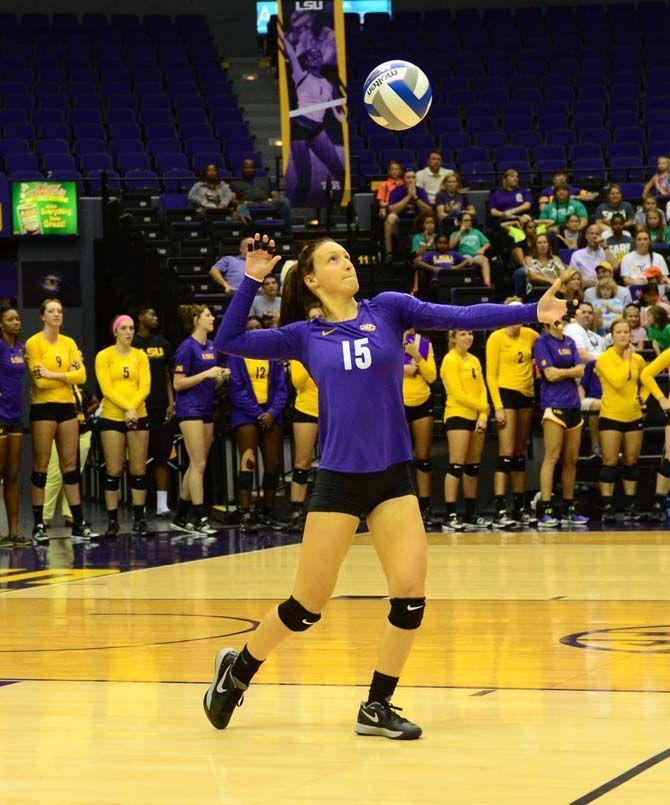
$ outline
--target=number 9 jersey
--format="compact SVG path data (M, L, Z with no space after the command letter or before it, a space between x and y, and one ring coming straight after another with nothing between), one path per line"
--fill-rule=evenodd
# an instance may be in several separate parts
M58 403L72 404L74 400L72 385L83 385L86 381L86 373L78 347L72 338L59 334L53 343L48 341L41 331L27 340L25 347L25 356L31 379L31 404ZM35 376L34 371L37 367L64 374L65 381L48 379Z

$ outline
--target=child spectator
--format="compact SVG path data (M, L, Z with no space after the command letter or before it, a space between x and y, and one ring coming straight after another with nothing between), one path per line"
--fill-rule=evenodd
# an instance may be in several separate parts
M637 207L634 218L634 223L636 227L643 226L645 221L647 211L651 209L659 209L656 196L652 195L647 195L643 200L642 205ZM664 220L667 220L667 209L664 218Z
M668 314L664 307L657 305L652 305L648 310L648 314L651 322L647 328L648 338L652 342L652 346L657 355L670 347L670 326L668 323Z
M386 216L389 198L392 191L403 184L402 171L402 166L398 161L390 160L387 166L387 179L379 185L376 196L380 218L384 219Z
M640 310L638 306L634 304L628 304L624 309L624 318L629 324L631 328L631 341L636 349L643 349L647 340L647 332L645 328L641 326Z
M657 172L645 185L643 189L643 198L654 192L666 202L670 197L670 158L666 156L660 156L657 160Z
M605 241L605 250L608 260L617 270L624 256L629 253L633 247L633 240L631 235L625 229L625 221L624 216L620 213L615 213L610 220L610 226L612 233Z
M490 248L490 241L481 231L473 226L473 215L469 212L463 212L458 220L458 229L451 234L449 242L449 249L456 250L461 254L471 258L473 263L481 267L483 281L486 286L490 286L490 264L485 252Z
M661 211L657 209L649 209L646 214L643 229L649 234L652 244L659 243L665 244L670 242L670 228L666 227Z
M413 256L421 256L427 251L434 249L436 222L436 215L432 212L428 212L420 215L415 219L415 227L416 231L412 239L411 252Z
M624 304L622 300L617 297L617 286L613 279L608 277L599 280L595 289L596 293L593 302L594 311L600 311L603 330L609 331L613 322L623 314Z
M576 214L571 214L567 219L556 235L556 240L561 247L576 250L584 244L584 239L583 235L584 231L581 227L581 218Z
M650 282L644 286L642 293L642 303L640 307L640 320L643 327L648 328L651 323L650 308L654 306L662 307L670 317L670 304L660 294L658 284L654 282Z

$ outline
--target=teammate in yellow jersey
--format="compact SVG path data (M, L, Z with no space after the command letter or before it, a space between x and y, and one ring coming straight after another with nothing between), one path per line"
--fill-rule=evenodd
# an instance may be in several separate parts
M641 401L648 396L648 390L640 388L646 361L631 348L631 328L628 321L620 319L611 326L613 345L598 357L594 368L602 384L602 397L599 415L599 437L602 454L602 466L600 474L600 487L602 507L601 520L606 523L616 520L613 496L620 453L622 457L620 472L624 491L624 521L637 522L642 518L635 505L639 473L638 462L644 434Z
M413 328L404 332L404 362L403 395L404 408L412 439L416 469L416 483L420 507L425 527L429 529L442 525L430 511L431 491L431 450L433 438L434 422L432 402L431 384L435 382L437 373L432 345L428 339L417 334Z
M473 342L472 331L449 331L450 350L441 364L440 375L447 394L444 422L449 448L449 463L445 479L445 495L447 520L443 527L445 531L479 530L490 527L491 522L477 513L476 501L477 493L477 481L488 419L489 407L486 388L479 359L469 352ZM465 511L462 520L456 512L456 502L461 478L463 478L463 488Z
M662 523L666 522L666 497L670 491L670 398L664 394L655 379L656 376L670 368L670 348L662 352L642 371L641 378L643 383L657 401L666 418L664 449L663 455L656 482L655 499L649 517L654 521Z
M31 490L34 516L33 538L38 542L49 542L43 519L44 492L52 447L55 440L66 495L73 518L72 538L87 540L98 535L83 521L80 491L80 476L78 452L79 438L79 427L72 389L73 384L82 385L86 380L86 371L78 348L74 340L61 334L63 311L60 299L45 299L40 308L40 318L43 324L43 330L27 340L25 356L31 379L31 400L30 415L33 455L32 486Z
M486 381L494 408L498 434L499 447L494 478L494 488L496 515L493 525L499 528L513 528L519 525L530 527L537 524L537 519L533 517L525 504L525 485L526 451L531 429L534 404L534 370L533 347L539 335L529 327L515 326L494 331L489 337L486 346ZM510 475L513 500L513 509L510 517L506 503L507 480ZM523 303L516 296L506 299L506 304L517 305Z
M116 343L98 352L95 362L96 375L103 397L99 427L106 467L105 490L105 500L108 516L107 537L116 537L119 532L118 512L120 480L123 470L127 448L129 459L129 471L133 510L133 533L146 534L148 529L144 516L146 497L146 469L149 435L149 423L145 402L150 391L151 381L149 361L145 351L131 346L135 331L133 319L127 315L120 315L113 320L111 328Z

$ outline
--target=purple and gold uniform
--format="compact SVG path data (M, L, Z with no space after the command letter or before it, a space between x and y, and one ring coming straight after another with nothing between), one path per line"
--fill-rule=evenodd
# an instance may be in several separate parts
M557 338L547 332L536 340L533 350L536 365L540 373L540 400L542 408L565 409L580 409L581 405L577 385L574 378L567 378L553 382L548 382L544 376L544 369L551 367L562 369L573 368L581 363L575 342L568 336Z
M411 439L404 418L402 387L404 358L403 333L409 328L442 330L455 329L478 330L537 321L537 305L508 306L487 304L465 307L431 304L403 294L390 292L359 302L356 318L341 322L329 322L319 318L294 323L276 329L245 331L248 313L260 283L247 275L233 298L215 337L215 347L229 354L250 357L300 361L307 368L319 390L319 436L322 447L320 468L342 473L375 473L412 459Z
M0 338L0 432L4 426L12 424L20 424L22 415L22 387L25 370L25 345L17 340L12 348L5 340Z
M246 424L258 424L258 417L265 412L271 414L276 424L281 424L283 411L288 400L288 389L285 366L278 361L264 360L242 359L231 357L227 363L230 370L229 395L232 407L231 414L231 425L233 429Z
M216 384L214 378L207 378L191 388L175 393L175 414L178 419L210 419L213 415L215 403L215 392ZM213 342L209 338L204 345L189 335L179 346L175 354L175 374L181 374L187 377L197 375L213 367L220 365L218 354Z

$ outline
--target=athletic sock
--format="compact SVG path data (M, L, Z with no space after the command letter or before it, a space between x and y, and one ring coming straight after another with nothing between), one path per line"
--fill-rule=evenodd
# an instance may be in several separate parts
M496 511L504 510L506 506L506 502L505 495L495 495L495 503L494 503Z
M162 513L168 510L168 492L159 490L156 493L156 507L158 513Z
M191 506L191 502L183 499L180 497L178 501L177 508L177 517L182 518L186 518L189 512Z
M464 498L464 509L465 519L471 522L475 519L476 515L476 498Z
M292 511L296 514L300 514L302 512L304 503L300 502L293 502L292 501L291 506Z
M542 517L546 512L546 511L551 505L551 501L544 501L540 500L537 504L537 513L538 517Z
M118 522L118 509L112 509L114 510L108 510L107 512L109 524L117 524Z
M666 495L664 494L656 494L655 497L655 502L661 506L661 507L665 508L666 500Z
M524 508L525 497L525 493L513 493L513 501L514 511L517 512Z
M205 503L192 505L193 521L197 523L205 516L205 504Z
M258 660L251 655L246 645L245 645L232 666L231 671L234 678L240 682L248 686L264 661Z
M83 520L82 507L81 503L74 505L70 504L71 513L72 513L73 528L80 528L82 524Z
M634 507L637 499L637 495L630 495L624 494L624 508Z
M446 502L446 512L447 516L456 513L456 502Z
M36 526L43 523L43 505L38 506L33 506L34 524Z
M574 501L573 499L569 499L563 498L562 503L562 507L563 513L568 513L569 509L574 506Z
M393 695L399 680L399 677L388 676L376 670L375 669L368 695L367 703L389 701Z
M419 501L420 509L423 512L429 509L430 505L430 497L419 497Z
M133 518L134 522L138 522L139 520L143 519L144 515L144 505L133 505Z

